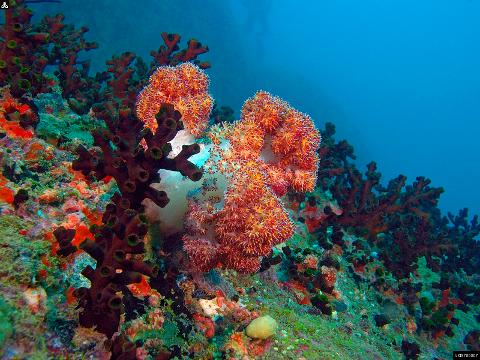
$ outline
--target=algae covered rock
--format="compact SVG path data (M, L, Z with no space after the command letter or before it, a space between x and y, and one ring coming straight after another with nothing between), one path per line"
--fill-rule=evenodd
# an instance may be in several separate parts
M62 98L60 94L53 93L37 95L35 103L38 108L39 114L39 122L36 128L36 135L44 140L57 146L61 143L67 145L73 142L75 145L72 149L81 144L88 146L93 146L93 138L91 134L91 130L103 126L103 122L87 114L83 115L79 115L70 109L66 101Z
M249 337L259 339L266 339L274 335L278 326L278 325L275 319L268 315L264 315L255 319L248 325L246 329L246 333Z
M13 310L11 308L1 296L0 299L0 356L2 353L1 349L8 338L12 335L13 331L13 326L10 318L10 314Z

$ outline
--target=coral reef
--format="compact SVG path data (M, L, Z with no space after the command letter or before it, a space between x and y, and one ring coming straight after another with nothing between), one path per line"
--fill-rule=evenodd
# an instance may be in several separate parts
M374 161L369 164L364 175L356 166L354 148L345 140L335 141L335 126L328 122L320 135L312 119L271 94L261 90L246 101L236 122L233 109L215 105L209 93L208 64L196 58L209 49L192 38L182 50L179 35L162 33L163 45L153 52L150 65L130 51L110 58L104 71L90 76L88 61L79 60L82 53L97 47L84 39L87 29L65 24L63 15L47 16L34 23L28 0L18 0L5 13L5 24L1 25L0 64L0 277L0 357L7 359L309 359L388 359L449 358L453 350L478 350L480 302L480 225L477 216L469 217L468 208L443 216L437 205L443 188L433 187L426 177L418 177L410 186L402 174L385 185Z
M2 42L0 48L0 67L2 71L0 78L0 87L9 84L12 94L18 97L28 94L48 93L57 80L47 73L47 67L54 67L63 96L68 102L70 107L79 114L86 114L92 105L104 100L110 87L115 90L114 95L120 98L127 98L127 93L134 98L143 85L144 75L161 65L176 65L181 62L192 61L204 69L209 67L208 62L197 61L197 56L207 52L208 48L193 38L187 42L187 48L180 50L179 43L181 39L179 35L162 33L161 37L165 43L156 51L151 52L153 59L150 68L132 53L125 53L110 60L107 72L98 73L94 76L89 75L89 61L79 61L79 53L97 48L97 44L84 40L84 34L89 31L85 26L75 30L75 26L64 24L64 15L46 16L38 23L31 23L32 11L27 7L28 1L16 0L15 5L5 10L6 20L0 31ZM128 67L136 58L135 67Z
M464 209L455 218L451 213L448 217L442 217L437 207L439 197L444 189L430 187L430 180L419 176L414 183L406 186L406 177L401 175L390 181L386 187L380 184L381 174L377 171L375 162L368 163L367 170L363 178L353 163L348 162L348 158L355 158L352 147L346 141L334 142L335 127L331 124L327 124L323 132L324 140L319 150L323 166L319 174L318 182L323 190L331 193L336 205L324 204L319 216L323 218L323 226L334 225L354 230L357 235L368 237L378 249L385 266L399 278L407 277L414 268L417 259L425 255L430 268L448 267L456 269L465 268L472 272L478 260L475 250L479 245L475 238L479 234L478 218L474 217L468 224L468 210ZM464 260L454 263L461 255ZM459 246L460 243L469 244L468 246ZM340 211L335 210L335 206L340 207Z

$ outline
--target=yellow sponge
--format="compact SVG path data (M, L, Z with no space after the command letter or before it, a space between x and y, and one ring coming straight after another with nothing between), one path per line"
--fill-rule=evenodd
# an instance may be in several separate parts
M264 315L255 319L248 325L246 329L246 333L249 337L253 338L262 339L266 339L270 337L275 334L278 325L275 319L268 315Z

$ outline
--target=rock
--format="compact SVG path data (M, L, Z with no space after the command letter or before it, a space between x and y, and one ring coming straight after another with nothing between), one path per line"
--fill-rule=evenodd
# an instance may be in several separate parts
M217 315L220 308L217 303L215 298L210 300L206 299L200 299L198 302L202 309L204 314L209 317L213 317Z
M375 322L377 327L382 327L390 323L392 321L384 314L376 314L374 317Z
M270 337L275 334L278 325L275 319L268 315L264 315L255 319L247 326L246 331L247 336L253 338L262 339L266 339Z
M336 311L339 312L343 312L347 311L348 307L347 306L344 302L340 301L334 301L333 303Z

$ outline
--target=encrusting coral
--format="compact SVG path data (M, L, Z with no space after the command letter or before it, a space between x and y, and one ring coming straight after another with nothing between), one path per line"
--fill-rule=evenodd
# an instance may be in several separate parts
M38 122L38 118L37 109L34 103L26 99L20 101L12 97L9 90L6 89L1 92L1 101L2 105L0 109L0 125L5 133L11 137L20 138L31 138L34 134L33 129Z

